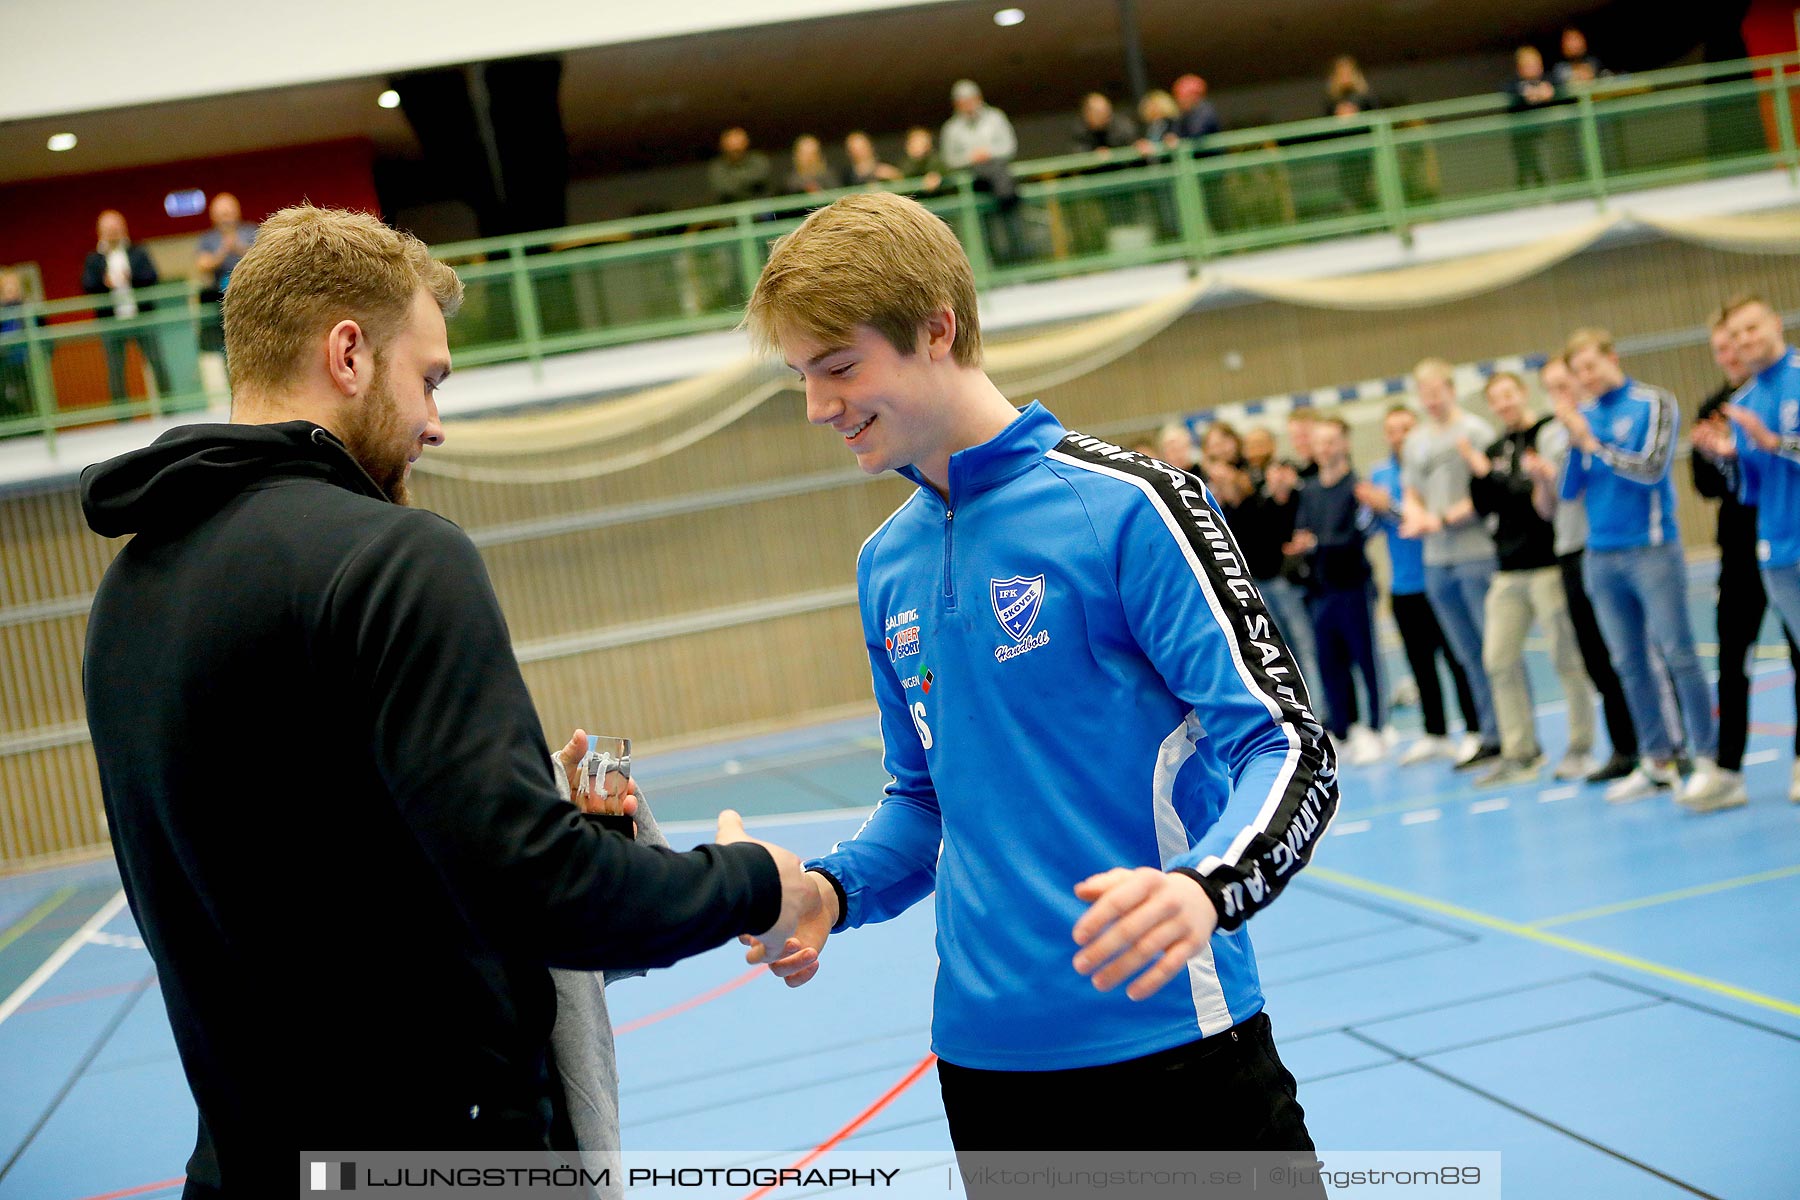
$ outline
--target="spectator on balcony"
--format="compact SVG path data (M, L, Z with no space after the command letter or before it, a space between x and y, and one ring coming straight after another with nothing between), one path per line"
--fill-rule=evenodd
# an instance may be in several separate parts
M1157 89L1145 94L1140 101L1138 111L1139 119L1143 126L1143 132L1136 146L1140 153L1147 156L1177 146L1180 140L1175 127L1180 114L1179 105L1169 92Z
M1175 79L1171 89L1178 111L1174 132L1177 138L1183 140L1199 140L1219 132L1222 126L1215 108L1207 98L1208 86L1205 80L1197 74L1189 73Z
M1380 107L1380 100L1373 92L1356 59L1348 55L1342 55L1334 60L1327 82L1326 115L1347 119Z
M1117 112L1109 98L1097 91L1084 96L1079 117L1071 129L1071 149L1076 153L1097 153L1108 157L1116 150L1134 146L1138 138L1137 128L1129 116Z
M1552 70L1552 81L1559 90L1567 91L1573 86L1588 84L1612 74L1590 51L1585 35L1578 27L1571 25L1563 29L1560 42L1562 58Z
M135 289L149 288L159 283L159 274L147 251L131 243L125 218L117 210L105 210L97 219L97 246L86 256L82 276L82 291L87 294L108 296L109 302L95 306L95 316L101 320L134 318L152 311L154 304L137 300ZM155 332L133 327L124 331L107 330L100 334L107 362L109 394L114 401L123 401L127 395L125 375L127 347L135 342L153 377L158 395L167 395L170 387Z
M938 152L932 131L922 126L915 126L907 131L904 147L906 157L900 168L903 178L921 180L921 189L916 195L927 196L936 194L942 190L947 168L942 155Z
M898 180L904 177L900 169L879 159L869 135L861 131L854 131L847 136L844 144L848 162L845 179L849 186L862 186L877 182Z
M240 203L233 193L219 192L209 205L209 216L213 224L198 240L195 262L195 271L202 303L216 304L221 301L232 272L256 238L257 225L243 223ZM201 330L201 350L221 354L224 346L222 320L216 313Z
M1354 57L1343 55L1335 59L1327 83L1326 115L1347 122L1381 106ZM1345 210L1355 213L1372 212L1376 206L1375 181L1372 151L1346 151L1337 160L1340 196Z
M0 271L0 419L28 415L33 411L29 382L28 350L22 339L28 325L23 311L26 298L22 282L16 271Z
M765 197L771 193L772 168L768 157L760 151L753 150L747 133L742 127L734 127L722 132L719 142L720 154L708 164L708 179L714 202L720 204L736 203Z
M945 164L952 169L967 169L973 174L976 188L992 193L1000 216L1000 231L1004 244L996 247L998 258L1021 258L1026 252L1024 229L1017 212L1019 199L1010 164L1017 152L1017 137L1012 125L1004 111L987 104L979 86L973 80L961 79L954 84L951 91L954 113L941 129L940 144Z
M236 196L228 192L219 192L209 205L209 216L213 224L198 240L195 268L204 289L215 297L222 295L228 286L231 273L255 240L258 230L256 225L243 222L240 204Z
M786 179L785 191L790 194L812 194L827 191L842 186L842 181L826 159L819 139L815 135L805 134L795 140L792 152L792 167Z
M1506 89L1510 110L1516 114L1529 113L1556 103L1559 96L1558 87L1547 77L1541 53L1534 46L1520 46L1515 52L1515 76ZM1528 127L1516 128L1511 135L1516 184L1520 188L1548 185L1549 181L1543 158L1544 126L1533 124Z

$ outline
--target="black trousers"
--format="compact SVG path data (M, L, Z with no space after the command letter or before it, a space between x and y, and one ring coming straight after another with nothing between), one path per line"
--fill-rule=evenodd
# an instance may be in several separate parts
M1326 694L1326 725L1335 738L1346 738L1351 725L1358 720L1358 708L1352 671L1360 672L1371 707L1366 724L1378 733L1383 727L1383 702L1378 681L1369 597L1365 588L1328 590L1310 596L1307 602L1315 636L1322 685Z
M1604 715L1614 755L1630 759L1637 759L1639 751L1637 737L1625 696L1582 579L1583 550L1558 557L1569 614L1586 671L1602 699Z
M1744 562L1733 559L1721 562L1718 590L1719 677L1718 682L1719 729L1718 764L1727 770L1740 770L1748 732L1749 696L1748 659L1760 630L1768 603L1760 571L1755 561ZM1796 646L1792 633L1783 626L1795 672L1796 711L1800 711L1800 647ZM1800 757L1800 722L1796 722L1795 753Z
M1390 596L1393 616L1401 634L1406 656L1419 693L1421 712L1427 734L1442 737L1448 733L1441 686L1436 663L1440 657L1450 670L1466 730L1479 734L1479 716L1465 673L1448 645L1425 593Z
M1261 1013L1224 1032L1158 1053L1113 1064L1057 1071L999 1071L964 1068L941 1060L937 1066L953 1143L959 1151L1202 1151L1255 1150L1312 1152L1314 1148L1296 1097L1296 1082L1277 1057L1268 1017Z

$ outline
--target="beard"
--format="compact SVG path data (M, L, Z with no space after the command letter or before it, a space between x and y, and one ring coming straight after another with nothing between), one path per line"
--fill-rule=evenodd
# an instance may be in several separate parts
M377 359L369 393L362 404L353 409L343 432L343 440L347 450L391 502L404 506L411 504L411 496L407 484L408 462L413 444L407 435L390 387L384 363Z

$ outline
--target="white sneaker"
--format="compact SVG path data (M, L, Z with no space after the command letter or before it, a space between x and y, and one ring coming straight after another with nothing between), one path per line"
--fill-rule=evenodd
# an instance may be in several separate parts
M1608 786L1603 794L1607 804L1631 803L1676 786L1679 782L1679 777L1672 764L1655 764L1647 760L1641 759L1632 773Z
M1482 747L1482 741L1480 735L1475 732L1467 732L1460 740L1452 757L1459 762L1472 758L1479 753Z
M1398 747L1403 738L1402 732L1397 728L1391 725L1387 725L1378 733L1385 751L1390 751Z
M1697 811L1707 811L1716 798L1735 790L1741 793L1743 789L1740 773L1722 770L1713 759L1698 755L1694 761L1694 769L1680 789L1677 800L1684 805Z
M1677 800L1686 810L1698 813L1710 813L1745 806L1749 802L1741 773L1715 768L1702 787L1696 791L1694 784L1702 778L1697 770Z
M1788 794L1791 802L1800 804L1800 759L1796 759L1793 769L1790 790Z
M1597 765L1590 752L1584 751L1570 750L1562 758L1553 773L1553 778L1559 781L1582 780L1596 769Z
M1344 742L1345 759L1352 765L1370 765L1379 761L1385 754L1385 748L1379 735L1366 727L1353 724Z
M1452 753L1454 747L1447 737L1426 734L1415 741L1400 757L1398 761L1400 766L1410 766L1441 757L1448 758Z

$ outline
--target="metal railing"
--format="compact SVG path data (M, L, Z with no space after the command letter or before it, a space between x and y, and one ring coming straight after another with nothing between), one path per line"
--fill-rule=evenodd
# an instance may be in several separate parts
M1779 168L1800 182L1793 106L1800 55L1791 55L1684 67L1598 81L1549 106L1515 113L1500 93L1236 131L1144 156L1130 150L1016 162L1018 202L1003 212L967 172L953 173L935 194L922 194L918 179L879 186L912 194L949 221L970 255L981 288L1164 262L1200 264L1234 254L1345 236L1388 233L1406 240L1420 223L1513 210L1525 204L1586 199L1603 208L1616 194ZM456 266L467 287L463 311L449 333L459 367L517 360L732 327L773 243L816 207L857 189L842 189L438 246L433 254ZM70 426L200 408L223 400L216 305L201 304L189 285L171 284L140 292L140 316L95 319L93 297L0 310L0 319L24 317L24 328L0 334L0 436L35 433L49 439Z

